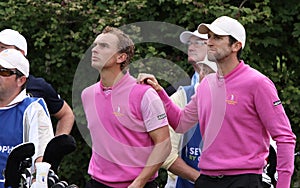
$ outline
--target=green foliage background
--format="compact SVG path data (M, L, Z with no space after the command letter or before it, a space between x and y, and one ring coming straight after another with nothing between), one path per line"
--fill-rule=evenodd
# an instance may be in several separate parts
M295 134L299 137L300 112L299 108L300 96L299 84L300 54L300 5L298 0L283 1L279 0L257 0L253 1L247 0L153 0L129 0L125 1L109 0L21 0L2 0L0 3L1 15L0 29L11 28L17 30L25 36L28 42L28 56L31 66L31 73L36 76L41 76L51 83L68 103L72 105L72 90L74 75L78 64L98 33L107 25L118 27L128 24L143 21L159 21L174 24L190 30L195 30L201 22L212 22L217 16L226 15L236 18L246 27L247 35L247 43L242 55L245 62L270 77L276 85ZM75 124L72 134L76 139L78 144L78 149L64 159L60 171L60 176L65 179L82 187L88 178L87 170L90 153L90 148L83 139ZM142 45L137 45L136 59L155 57L167 59L177 64L190 74L193 70L186 63L186 54L165 45L150 43ZM295 161L295 174L293 178L294 186L298 186L299 176L298 170L300 163L299 159ZM73 109L76 115L83 115L79 110ZM169 33L162 33L163 37Z

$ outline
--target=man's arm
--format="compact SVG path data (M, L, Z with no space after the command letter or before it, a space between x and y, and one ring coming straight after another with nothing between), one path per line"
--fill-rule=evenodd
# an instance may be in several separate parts
M69 105L61 98L57 92L50 83L49 83L44 79L39 77L35 77L31 75L29 78L26 88L26 91L32 96L44 99L47 105L50 114L58 120L56 128L55 135L68 134L70 134L71 131L74 123L74 115Z
M46 104L45 104L43 99L38 99L38 101L33 102L27 109L26 111L24 129L25 131L24 136L25 134L24 141L26 142L30 142L34 143L35 149L35 153L33 157L32 157L34 162L38 162L42 161L42 157L44 153L46 147L49 141L54 137L52 125L50 117L47 115L49 114L45 109Z
M128 188L137 188L144 187L145 185L148 181L159 169L169 154L171 150L171 146L170 142L169 131L168 125L167 125L160 128L154 130L150 132L149 133L155 145L149 157L146 165L143 169L139 175L132 183Z
M181 110L170 98L164 90L162 86L160 86L154 75L144 73L140 73L137 78L137 83L142 84L147 84L149 85L156 91L163 102L165 107L169 123L174 130L179 133L183 133L185 132L192 127L198 122L198 116L197 109L198 111L197 100L197 95L195 94L196 97L192 98L190 102L186 105L184 109Z
M72 110L68 104L64 101L62 108L56 113L52 115L58 120L55 133L55 136L63 134L70 134L71 131L74 123L75 118Z
M293 174L294 168L294 156L296 140L296 137L292 130L289 120L287 116L279 98L278 93L272 81L266 78L265 79L257 81L256 88L257 88L255 98L254 96L255 104L255 109L261 121L267 130L270 134L273 140L276 141L277 149L277 168L278 176L277 187L284 188L289 188L291 184L291 178Z
M169 168L168 170L174 174L175 174L185 179L189 180L193 182L195 182L200 175L200 172L186 164L184 160L183 162L183 159L179 157L177 157L177 158L174 162Z
M187 164L186 163L180 156L178 156L178 150L182 148L180 147L179 146L179 141L183 134L175 133L174 130L170 130L170 135L172 146L172 151L170 155L167 159L165 163L164 162L163 167L167 161L172 159L168 165L167 170L180 177L191 181L194 182L196 181L200 174L199 171L198 171ZM187 103L186 96L183 88L179 88L170 98L176 104L181 108L185 108L184 107ZM177 151L176 155L171 155L173 151Z
M169 125L169 131L171 144L172 148L170 153L169 155L162 165L161 168L168 170L173 163L174 163L178 156L179 150L178 152L180 141L182 134L176 133Z

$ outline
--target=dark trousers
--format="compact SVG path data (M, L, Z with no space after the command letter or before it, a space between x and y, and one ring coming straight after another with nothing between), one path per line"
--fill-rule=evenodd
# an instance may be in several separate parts
M103 184L92 179L86 184L85 188L113 188L108 186L107 186ZM155 180L151 182L149 182L143 187L146 188L158 188L158 184L155 181Z
M243 174L239 175L221 176L210 176L201 174L195 183L195 188L261 188L263 187L262 182L262 176L258 174Z

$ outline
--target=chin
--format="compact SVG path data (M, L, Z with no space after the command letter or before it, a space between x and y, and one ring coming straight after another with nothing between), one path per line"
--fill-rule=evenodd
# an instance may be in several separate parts
M191 59L188 59L188 63L193 64L191 65L196 64L196 61Z
M207 57L208 60L213 62L217 62L216 57L214 55L210 54L208 54Z
M92 62L91 65L91 67L95 68L93 69L101 70L102 68L99 64L95 63Z

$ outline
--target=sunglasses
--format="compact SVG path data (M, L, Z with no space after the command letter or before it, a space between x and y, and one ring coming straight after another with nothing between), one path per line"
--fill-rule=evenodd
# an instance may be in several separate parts
M187 41L186 45L187 44L189 46L193 45L194 44L195 45L202 46L206 45L206 42L201 40L197 40L195 41L191 42L193 41Z
M18 72L16 70L12 70L4 68L0 68L0 76L7 77L11 76L15 74L18 75Z

